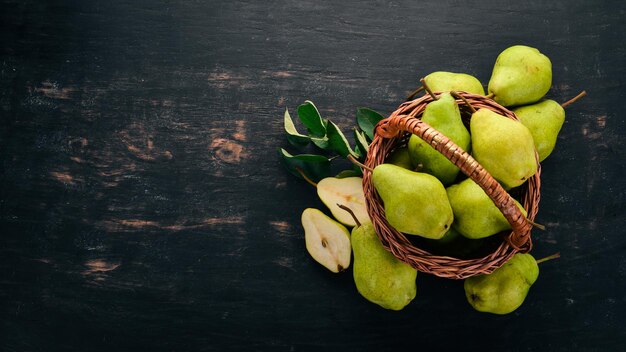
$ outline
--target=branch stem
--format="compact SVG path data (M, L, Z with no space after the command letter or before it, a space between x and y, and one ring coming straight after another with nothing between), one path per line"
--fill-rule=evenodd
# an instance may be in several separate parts
M358 166L371 172L373 172L373 169L365 165L359 161L353 156L352 155L348 155L347 158L349 160L354 164Z
M309 178L304 172L301 168L297 167L296 166L296 171L300 174L302 178L310 184L315 187L317 187L317 183L316 183Z

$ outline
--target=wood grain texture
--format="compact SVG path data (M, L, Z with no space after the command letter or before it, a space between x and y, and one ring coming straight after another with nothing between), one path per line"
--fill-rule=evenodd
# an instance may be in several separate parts
M0 345L2 351L108 350L227 351L383 350L416 349L506 351L618 351L626 342L623 319L626 314L625 146L626 8L622 1L485 2L337 1L29 1L5 0L0 3ZM497 53L518 42L539 48L553 60L554 83L548 97L563 102L585 88L589 96L569 108L554 154L542 164L542 199L537 220L549 229L534 235L534 254L538 257L561 251L561 260L546 263L523 308L508 316L499 317L475 313L464 299L462 283L419 275L417 297L403 312L389 312L367 302L356 292L350 272L332 276L306 254L299 216L306 206L324 209L310 186L286 173L280 166L276 149L289 146L282 131L282 113L309 99L345 131L353 127L356 107L366 106L387 114L394 110L422 76L436 69L472 73L486 85Z

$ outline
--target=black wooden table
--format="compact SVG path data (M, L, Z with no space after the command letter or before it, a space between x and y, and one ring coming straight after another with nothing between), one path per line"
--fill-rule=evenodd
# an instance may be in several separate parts
M472 5L457 1L424 2L410 1L4 1L0 6L0 351L112 350L200 350L335 351L396 350L571 351L619 351L626 342L625 117L626 7L623 1L482 2ZM563 258L544 264L525 304L512 315L496 316L475 312L465 301L462 283L418 274L418 296L403 312L386 311L366 301L356 292L350 271L335 276L313 261L306 251L299 217L304 207L324 208L311 186L287 173L280 165L277 150L288 145L282 129L282 114L309 99L345 131L354 127L356 107L368 107L389 115L424 74L437 70L467 72L487 83L497 53L514 43L535 46L552 58L554 78L548 97L561 102L585 89L589 95L570 108L554 154L543 164L541 205L537 220L549 229L534 233L536 257L561 252Z

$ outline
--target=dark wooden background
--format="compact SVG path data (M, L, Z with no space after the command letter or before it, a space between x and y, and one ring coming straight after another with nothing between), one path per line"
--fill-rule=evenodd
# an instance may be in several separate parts
M420 2L416 1L2 1L0 8L0 230L0 351L110 350L225 351L383 350L618 351L626 344L625 116L626 8L624 1L481 2L472 6L463 1ZM356 292L350 271L335 276L313 261L306 252L299 217L306 206L324 209L310 186L286 173L280 166L276 148L288 146L282 130L282 113L310 99L345 131L355 125L355 108L364 106L389 114L423 75L438 69L473 73L486 85L497 53L514 43L535 46L552 58L554 81L549 97L562 102L585 88L590 95L570 108L554 154L543 164L541 208L537 219L549 229L535 234L535 257L561 252L563 258L545 264L525 304L512 315L498 316L477 313L467 304L461 283L419 274L417 298L402 312L387 311L367 302Z

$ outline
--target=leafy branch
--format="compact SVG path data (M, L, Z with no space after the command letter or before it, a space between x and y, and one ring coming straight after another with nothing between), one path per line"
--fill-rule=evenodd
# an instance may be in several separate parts
M281 160L286 169L294 175L301 178L306 177L316 182L323 178L331 176L331 161L339 158L364 160L367 154L369 146L374 136L374 129L377 123L384 118L380 113L367 108L358 108L356 114L357 127L353 128L355 146L351 146L345 135L336 124L328 119L323 119L316 106L309 100L297 108L297 117L306 128L306 134L299 133L287 108L284 114L284 127L289 143L298 149L303 149L312 144L317 152L293 155L283 148L279 149ZM362 174L359 168L340 171L335 177L361 176Z

